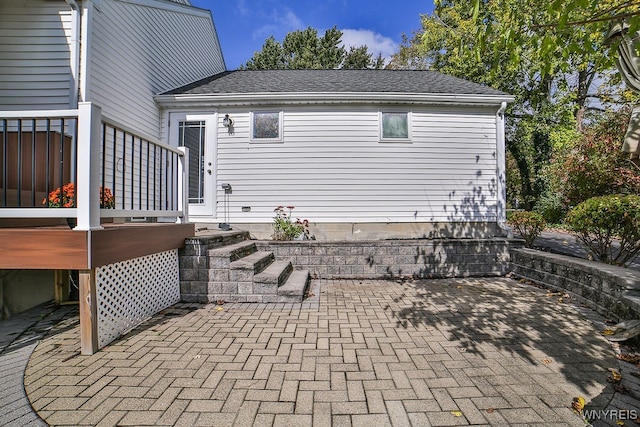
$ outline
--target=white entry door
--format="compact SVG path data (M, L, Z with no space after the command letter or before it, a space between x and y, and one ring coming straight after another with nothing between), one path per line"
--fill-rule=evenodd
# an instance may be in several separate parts
M170 144L175 146L188 148L189 154L189 167L188 188L189 216L204 216L213 217L216 203L215 170L215 146L217 114L170 113Z

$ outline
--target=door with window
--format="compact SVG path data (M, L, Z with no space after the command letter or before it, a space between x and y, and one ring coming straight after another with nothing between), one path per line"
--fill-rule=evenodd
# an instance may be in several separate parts
M189 216L214 216L215 198L215 140L216 136L215 129L217 118L215 114L170 113L170 145L188 148L189 165L188 188Z

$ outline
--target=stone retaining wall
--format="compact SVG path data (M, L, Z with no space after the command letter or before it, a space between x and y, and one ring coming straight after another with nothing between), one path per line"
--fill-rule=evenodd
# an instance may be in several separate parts
M258 249L273 252L277 260L290 260L295 268L308 268L313 278L391 278L408 276L425 278L446 277L499 276L508 273L511 246L521 247L521 241L511 239L497 238L495 239L421 239L353 241L257 241Z
M553 289L565 291L582 303L604 315L612 318L616 321L640 318L640 272L637 271L573 257L529 249L513 249L511 253L511 267L512 273L515 277L527 279L548 286Z

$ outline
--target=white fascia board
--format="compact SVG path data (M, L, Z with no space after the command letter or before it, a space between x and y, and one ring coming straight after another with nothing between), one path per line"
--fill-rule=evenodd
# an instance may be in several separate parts
M323 104L330 103L343 104L358 103L421 104L476 105L499 106L504 102L513 102L515 97L507 95L479 95L457 94L426 94L404 93L372 93L350 92L329 93L317 92L304 92L282 93L241 93L158 95L154 97L157 103L164 108L173 107L182 107L187 106L192 107L213 105L220 106L238 106L268 104L298 104Z

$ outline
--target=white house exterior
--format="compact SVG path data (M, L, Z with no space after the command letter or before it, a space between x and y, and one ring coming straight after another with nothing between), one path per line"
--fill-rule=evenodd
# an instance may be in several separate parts
M82 354L91 354L142 319L178 301L180 294L178 249L184 246L185 238L194 236L194 225L189 223L184 194L188 166L184 150L161 144L161 110L153 95L226 70L210 11L192 7L189 0L0 0L0 242L0 318L54 298L58 302L66 300L69 289L69 270L78 270L81 346ZM72 187L75 202L51 206L50 194ZM101 187L111 190L115 202L101 210ZM123 224L128 218L143 218L145 223Z
M71 180L81 187L88 188L89 181L85 176L75 181L76 173L89 164L88 153L101 150L100 156L90 168L95 170L100 162L104 173L99 183L115 192L116 201L139 201L119 206L124 210L139 210L139 216L154 217L149 212L166 202L158 195L163 188L176 185L175 173L170 182L152 186L142 181L152 178L160 182L161 172L149 170L149 163L159 164L147 142L159 149L161 133L161 110L153 97L157 94L225 70L225 64L210 11L193 7L185 0L0 0L0 111L7 120L0 128L10 147L0 179L0 207L25 207L24 198L32 198L34 207L43 207L39 202L47 193ZM57 170L58 161L51 153L62 152L62 146L49 147L46 162L43 153L32 159L25 148L15 148L19 128L23 138L34 137L38 149L43 149L45 134L56 143L64 134L65 162L64 173L47 173L46 184L43 169ZM94 137L82 134L82 121L77 110L81 103L92 105L104 125ZM5 209L4 215L43 216L32 212L8 213ZM86 151L78 152L72 166L69 155L78 146ZM178 190L173 188L168 197L173 197ZM21 161L11 160L17 155L22 155ZM81 227L90 227L81 219ZM150 198L159 202L145 203ZM121 217L133 216L122 212ZM85 144L90 141L94 148Z
M157 139L160 135L160 109L153 99L156 94L225 70L225 64L210 11L191 7L187 1L149 0L0 0L0 111L17 110L46 110L76 108L78 102L92 102L101 106L103 115L146 136Z
M504 127L503 110L511 96L480 85L430 71L366 70L276 70L272 71L238 71L223 73L155 97L164 110L166 129L162 139L170 144L182 144L180 127L189 124L198 128L201 150L190 146L192 179L200 182L191 188L190 220L205 224L228 222L237 228L248 229L258 238L269 238L276 206L295 206L292 216L311 221L311 233L320 238L337 239L438 236L483 237L500 233L499 224L505 220ZM253 129L265 120L278 127L277 132L262 138ZM392 126L394 120L405 128L398 134L389 134L385 126ZM226 114L234 121L231 129L222 125ZM232 193L226 196L221 184L231 184ZM200 172L192 167L200 163ZM201 160L194 157L200 150Z

